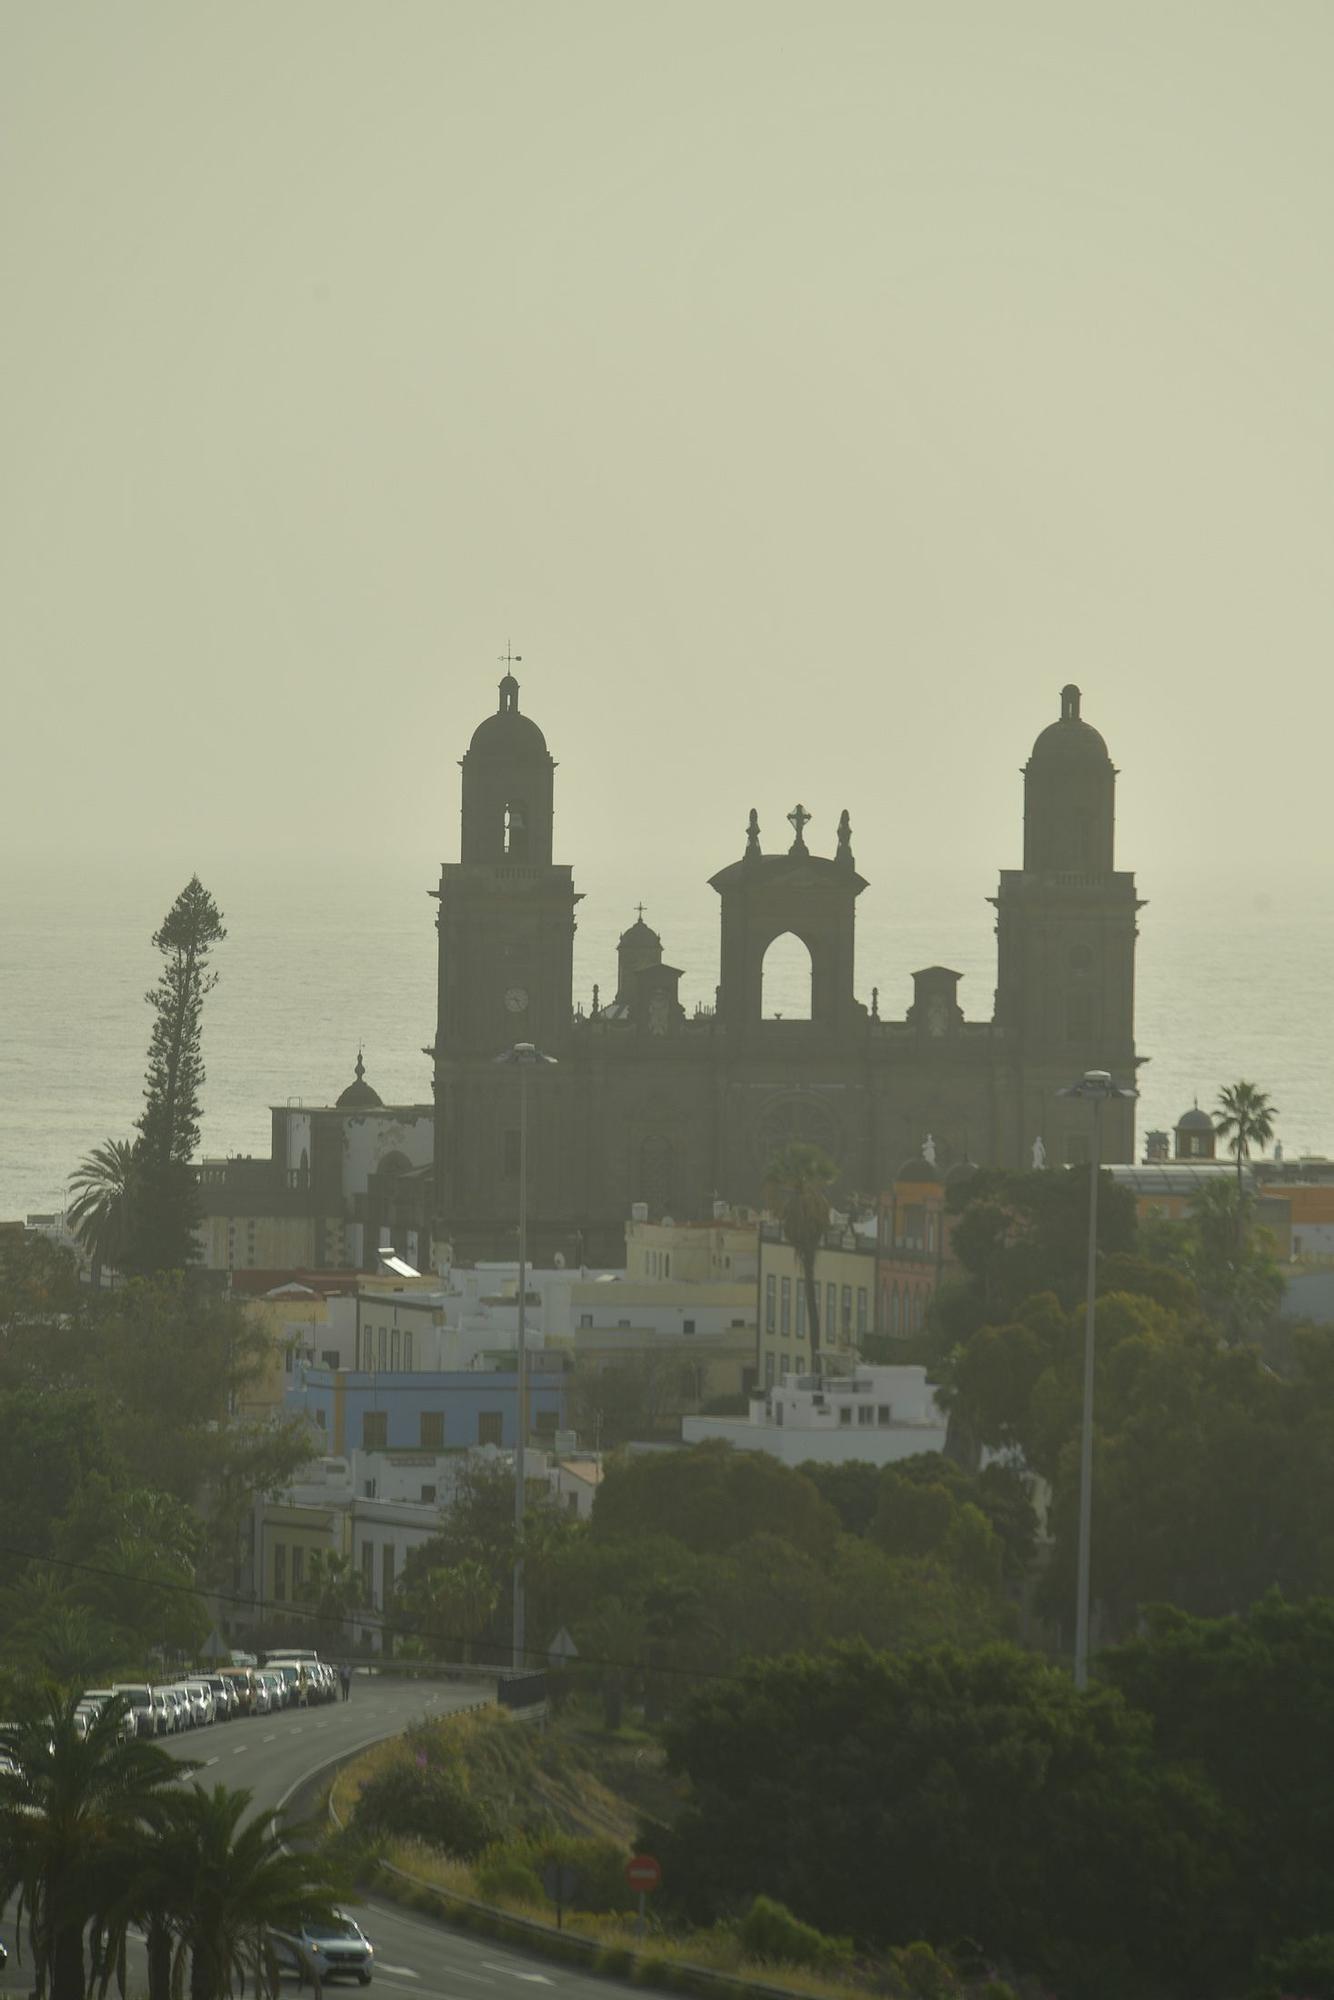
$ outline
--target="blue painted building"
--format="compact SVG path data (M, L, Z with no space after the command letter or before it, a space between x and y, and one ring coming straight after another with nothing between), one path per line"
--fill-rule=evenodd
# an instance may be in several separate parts
M354 1449L406 1451L460 1450L486 1443L513 1450L515 1444L517 1385L514 1372L466 1371L444 1373L335 1370L307 1367L300 1369L284 1397L285 1415L306 1417L328 1435L327 1451L342 1455ZM565 1425L566 1373L531 1362L527 1379L529 1438L550 1438Z

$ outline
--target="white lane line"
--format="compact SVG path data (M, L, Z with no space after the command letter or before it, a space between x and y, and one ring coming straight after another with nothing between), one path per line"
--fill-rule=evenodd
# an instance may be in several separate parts
M232 1751L233 1756L244 1754L250 1746L246 1745L240 1745Z
M265 1736L262 1740L265 1745L276 1740L276 1732Z
M387 1964L381 1961L376 1961L376 1973L385 1973L415 1980L419 1979L421 1975L410 1967Z
M483 1961L488 1970L502 1972L527 1983L540 1983L550 1985L554 1983L548 1976L537 1973L526 1972L507 1965Z
M219 1762L219 1758L216 1755L205 1760L205 1768L213 1766Z

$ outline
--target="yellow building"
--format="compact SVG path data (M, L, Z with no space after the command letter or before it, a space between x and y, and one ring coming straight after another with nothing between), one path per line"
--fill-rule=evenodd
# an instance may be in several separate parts
M875 1328L876 1245L875 1224L870 1222L864 1234L849 1227L831 1230L817 1254L814 1274L818 1306L820 1368L829 1372L847 1372L858 1360L862 1342ZM759 1231L757 1385L767 1389L789 1372L806 1373L813 1367L806 1292L800 1260L776 1223L766 1222Z
M650 1221L636 1213L625 1227L626 1279L650 1281L753 1283L757 1267L758 1217L747 1209L734 1210L719 1201L714 1218L707 1222Z

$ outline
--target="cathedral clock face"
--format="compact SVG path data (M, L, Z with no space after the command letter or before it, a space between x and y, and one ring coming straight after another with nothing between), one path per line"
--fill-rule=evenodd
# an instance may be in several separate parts
M505 1007L510 1013L518 1015L527 1011L529 1004L529 996L525 987L515 984L507 989L504 996Z

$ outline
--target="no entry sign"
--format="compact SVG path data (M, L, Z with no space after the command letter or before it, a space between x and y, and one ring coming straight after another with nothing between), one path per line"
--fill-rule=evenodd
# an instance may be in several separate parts
M654 1890L660 1885L662 1874L661 1866L657 1859L649 1855L637 1855L628 1862L626 1868L626 1880L632 1890L642 1893Z

